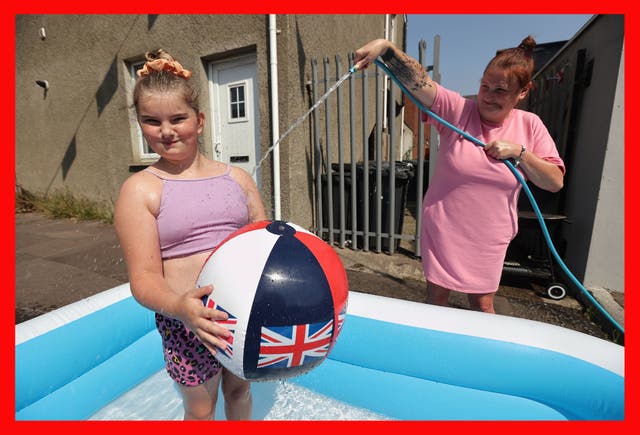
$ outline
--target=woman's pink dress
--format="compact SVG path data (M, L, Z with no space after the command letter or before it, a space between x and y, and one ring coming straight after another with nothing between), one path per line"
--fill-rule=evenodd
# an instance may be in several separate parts
M466 293L494 293L498 288L507 247L518 231L517 207L518 197L522 186L504 163L487 156L482 147L474 144L425 114L426 121L436 127L440 135L440 143L435 171L425 196L423 206L423 219L421 231L421 253L424 273L427 280L442 287ZM500 139L525 145L527 150L548 161L555 163L564 171L564 164L560 158L553 140L539 117L532 113L515 109L500 126L481 121L476 102L463 97L438 85L436 98L430 110L437 115L485 143Z

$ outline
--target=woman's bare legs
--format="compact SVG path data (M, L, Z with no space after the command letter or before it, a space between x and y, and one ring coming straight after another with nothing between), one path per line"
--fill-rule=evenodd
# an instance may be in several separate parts
M472 310L484 312L489 313L495 313L494 306L494 300L495 292L491 293L481 294L473 294L471 293L467 294L470 306Z
M445 288L438 285L432 283L428 281L427 284L427 298L426 302L430 304L441 306L449 306L449 298L451 290Z
M494 306L495 291L491 293L480 294L468 293L467 296L471 310L490 313L495 313ZM443 287L427 281L427 303L440 306L449 306L449 297L452 290Z

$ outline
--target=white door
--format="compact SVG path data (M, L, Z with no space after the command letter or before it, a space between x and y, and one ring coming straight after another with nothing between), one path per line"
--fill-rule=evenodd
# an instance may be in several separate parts
M259 132L257 84L257 68L255 55L249 55L228 60L209 63L209 77L212 113L213 156L217 160L240 167L251 173L256 163L256 157L259 151ZM259 180L257 171L253 179Z

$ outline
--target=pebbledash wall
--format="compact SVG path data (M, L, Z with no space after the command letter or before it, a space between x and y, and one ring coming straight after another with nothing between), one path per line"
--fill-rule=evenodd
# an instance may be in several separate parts
M341 15L275 15L277 59L271 58L269 15L200 15L16 15L16 183L28 190L41 193L50 193L60 189L95 200L113 204L124 179L154 161L138 151L135 121L131 106L132 65L141 62L146 51L163 47L194 73L192 78L201 89L201 108L208 119L212 119L211 89L209 64L249 55L258 74L255 85L257 113L257 161L272 143L271 64L277 61L279 129L281 134L311 106L307 83L311 78L310 59L340 55L347 68L349 54L369 40L392 35L394 40L404 48L406 16L365 14ZM308 228L313 224L313 186L309 169L312 156L310 127L308 122L295 129L280 146L281 183L280 194L282 217ZM273 212L274 201L272 161L269 157L262 166L258 181L268 210ZM211 124L207 122L202 144L207 155L214 158L214 141Z

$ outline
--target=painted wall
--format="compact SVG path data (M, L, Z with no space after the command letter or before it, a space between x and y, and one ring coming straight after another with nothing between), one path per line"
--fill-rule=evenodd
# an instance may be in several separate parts
M543 211L567 215L567 220L560 228L560 247L568 267L586 287L602 287L620 292L624 291L624 21L624 15L596 15L567 44L540 72L536 79L536 90L530 101L530 109L541 116L554 138L567 167L564 190L554 195L541 195Z
M611 122L607 144L607 150L604 160L593 231L585 273L584 284L588 287L601 287L624 292L624 242L625 238L624 223L625 198L624 181L625 172L624 165L624 55L623 53L618 72L618 77L611 117Z

